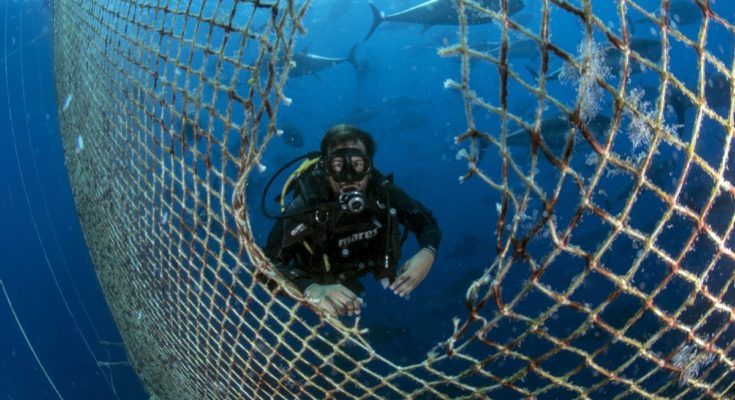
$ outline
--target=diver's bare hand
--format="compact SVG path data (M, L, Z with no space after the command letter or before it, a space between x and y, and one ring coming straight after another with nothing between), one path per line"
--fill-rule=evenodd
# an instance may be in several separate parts
M431 268L435 259L434 252L428 249L421 249L417 254L412 257L400 268L398 276L390 287L396 295L403 297L407 296L425 279Z
M313 284L304 291L306 299L313 304L323 312L335 317L341 316L345 314L351 316L360 314L362 301L356 294L341 284L331 284L327 285Z

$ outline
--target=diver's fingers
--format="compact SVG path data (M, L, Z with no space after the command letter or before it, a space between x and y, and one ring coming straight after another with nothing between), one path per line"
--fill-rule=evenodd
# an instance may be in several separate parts
M349 316L356 315L360 313L361 303L359 298L350 290L345 288L345 291L338 294L336 294L336 298L346 307L346 311Z
M403 275L407 272L410 271L412 266L414 262L413 257L412 258L406 261L401 267L398 272L399 275Z
M399 275L390 287L393 291L397 289L401 286L406 283L406 281L413 279L416 275L415 272L410 269L409 269Z
M351 292L346 289L344 290L335 291L331 293L331 297L340 303L348 306L354 300L356 296Z
M329 304L332 309L331 315L337 317L346 313L346 305L342 303L338 300L332 297L328 297L325 301Z
M419 281L418 277L415 277L415 279L413 279L408 282L404 285L402 290L401 293L401 297L405 297L409 295L418 285Z
M333 303L339 314L340 315L345 314L349 307L349 300L341 296L336 293L329 296L329 300Z
M395 281L391 284L389 288L394 291L399 287L407 280L411 277L410 276L408 272L404 272L397 277Z
M345 298L351 301L356 299L357 295L349 289L343 286L344 285L339 285L338 291L336 293Z
M325 299L318 304L317 303L317 307L325 314L336 317L338 314L337 310L332 302L326 299Z
M348 301L345 305L346 309L345 311L348 316L355 316L360 314L361 310L361 300L358 298L356 298L353 300Z
M408 290L409 293L415 285L416 277L411 274L405 274L408 276L398 284L394 290L394 293L402 297L406 295Z
M410 284L410 280L408 279L404 281L403 282L403 283L395 289L393 291L395 294L402 297L403 296L406 289Z
M360 298L356 298L352 301L351 306L352 306L348 313L350 316L355 315L359 315L361 311L361 307L362 303Z

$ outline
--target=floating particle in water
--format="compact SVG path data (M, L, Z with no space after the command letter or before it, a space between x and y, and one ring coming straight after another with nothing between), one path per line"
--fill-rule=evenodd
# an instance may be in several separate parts
M164 211L163 213L162 220L163 224L166 224L168 220L169 215L168 211Z
M80 135L78 135L75 142L75 154L80 154L84 149L84 141L82 136Z
M69 94L66 98L61 111L64 112L68 109L70 105L73 98L73 94Z

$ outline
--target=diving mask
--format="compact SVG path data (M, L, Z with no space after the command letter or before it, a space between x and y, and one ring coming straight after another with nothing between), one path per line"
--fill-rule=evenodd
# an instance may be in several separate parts
M326 174L336 181L341 183L346 182L359 182L366 176L370 169L371 159L360 150L353 148L342 148L334 151L327 156L325 162L325 168Z

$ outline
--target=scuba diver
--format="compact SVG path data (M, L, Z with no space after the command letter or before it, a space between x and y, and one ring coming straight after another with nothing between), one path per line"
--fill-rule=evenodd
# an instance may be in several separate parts
M362 300L359 296L365 289L358 279L371 272L384 289L388 288L401 297L409 295L426 277L435 259L441 236L437 223L431 212L393 183L391 175L385 176L375 169L372 163L376 148L373 138L366 132L348 125L341 124L330 128L322 139L320 150L301 157L284 166L281 171L298 160L306 158L287 181L278 199L281 203L281 212L269 235L265 253L281 273L301 290L305 298L321 312L334 316L360 315ZM400 258L401 248L410 230L416 237L420 250L397 270L396 265ZM261 203L265 213L265 196L277 173L266 186ZM289 192L293 192L293 200L286 208L284 198ZM404 226L402 234L399 224Z

